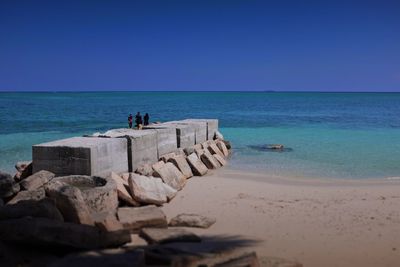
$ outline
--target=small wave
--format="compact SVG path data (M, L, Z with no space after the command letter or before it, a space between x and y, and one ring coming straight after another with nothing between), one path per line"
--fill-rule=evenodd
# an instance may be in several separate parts
M387 180L400 180L400 177L386 177Z

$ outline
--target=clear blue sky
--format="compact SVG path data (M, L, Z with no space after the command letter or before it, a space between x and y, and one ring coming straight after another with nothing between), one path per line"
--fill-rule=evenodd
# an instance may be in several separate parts
M400 91L400 1L322 1L244 1L197 1L193 0L179 1L165 0L117 1L46 1L0 0L0 91L29 91L168 90L240 90L315 91Z

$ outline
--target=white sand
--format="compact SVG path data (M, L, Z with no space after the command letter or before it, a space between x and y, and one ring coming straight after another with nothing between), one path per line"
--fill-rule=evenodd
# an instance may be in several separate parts
M353 266L400 266L400 181L393 180L371 181L341 181L305 180L270 177L265 174L258 174L221 169L211 175L191 178L185 187L174 200L163 208L169 219L180 213L196 213L217 217L217 223L205 230L199 229L194 232L207 235L218 234L239 235L263 241L255 247L259 257L274 256L298 261L308 267L319 266Z

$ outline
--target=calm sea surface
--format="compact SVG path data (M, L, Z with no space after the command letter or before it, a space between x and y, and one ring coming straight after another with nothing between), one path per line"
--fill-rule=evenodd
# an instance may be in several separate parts
M276 175L286 175L304 177L345 178L351 179L400 177L400 93L290 93L260 92L256 93L226 92L111 92L101 93L92 93L0 93L0 169L12 172L14 163L20 160L29 160L31 156L31 145L62 138L96 132L118 127L126 127L127 114L139 111L149 113L152 121L162 121L189 118L219 118L220 128L226 139L233 141L234 153L230 162L230 168L263 171ZM279 153L257 150L257 146L279 142L292 150Z

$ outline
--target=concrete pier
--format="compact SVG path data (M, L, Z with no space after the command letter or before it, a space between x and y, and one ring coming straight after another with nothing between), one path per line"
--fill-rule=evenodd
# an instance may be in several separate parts
M218 120L216 119L185 119L187 120L182 120L182 122L194 123L198 123L204 127L204 122L206 126L206 139L209 140L213 140L215 135L218 130Z
M176 130L175 128L160 124L160 125L154 124L156 125L152 125L144 127L142 131L154 130L156 133L158 157L159 158L164 155L176 151L178 147L177 145L177 141Z
M172 121L170 122L162 123L161 125L174 128L176 129L177 145L178 148L184 148L189 147L195 145L195 136L196 138L195 132L195 128L188 124L181 123L180 121Z
M46 170L54 173L58 176L77 174L85 175L108 176L112 171L117 172L128 172L127 145L127 140L122 138L108 138L86 137L75 137L64 139L32 146L33 171L34 173L42 170Z

